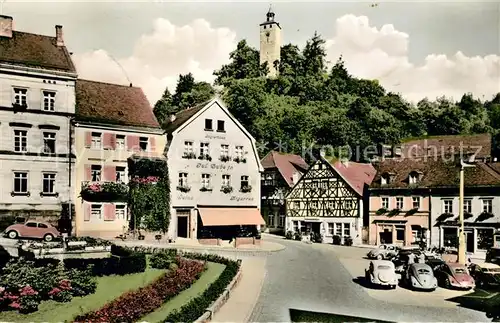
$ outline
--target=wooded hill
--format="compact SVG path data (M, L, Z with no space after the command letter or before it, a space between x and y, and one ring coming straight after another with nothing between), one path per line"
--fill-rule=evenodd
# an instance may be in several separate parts
M341 56L331 70L327 69L325 41L316 33L301 50L293 44L284 45L281 49L281 61L274 63L279 65L279 77L272 79L266 78L266 67L259 65L259 51L249 46L245 40L239 42L236 49L230 53L230 63L215 71L215 86L222 86L220 94L230 111L250 132L260 144L266 144L267 149L259 152L264 156L268 150L275 149L280 141L282 150L299 154L313 143L320 145L363 147L376 144L396 144L409 137L486 133L491 133L494 140L493 145L495 154L500 153L500 91L489 101L484 102L467 93L456 103L444 97L434 99L423 99L415 105L404 100L400 94L388 92L375 80L359 79L348 73ZM210 99L216 92L212 86L205 82L196 82L191 74L180 75L174 95L167 88L163 96L154 106L154 113L162 124L166 122L170 114Z

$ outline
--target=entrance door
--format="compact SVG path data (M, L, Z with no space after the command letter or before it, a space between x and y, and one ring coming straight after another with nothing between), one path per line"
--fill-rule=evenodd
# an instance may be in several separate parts
M465 232L466 238L466 251L470 253L474 253L474 249L475 245L474 240L474 232L472 231L467 231Z
M312 232L317 233L315 234L320 234L320 231L321 223L317 222L317 223L315 222L313 223L311 223L311 228Z
M380 243L383 244L393 244L393 234L392 230L386 229L384 229L384 231L379 233L380 237Z
M188 238L188 221L189 217L185 216L181 216L177 218L177 236L183 238Z

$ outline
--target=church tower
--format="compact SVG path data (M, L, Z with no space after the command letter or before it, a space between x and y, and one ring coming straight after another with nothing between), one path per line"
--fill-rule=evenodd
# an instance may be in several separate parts
M267 62L269 71L268 77L273 77L277 76L279 69L278 65L280 61L281 39L281 27L278 22L275 21L275 15L270 6L268 13L266 15L266 21L260 24L260 63L261 65Z

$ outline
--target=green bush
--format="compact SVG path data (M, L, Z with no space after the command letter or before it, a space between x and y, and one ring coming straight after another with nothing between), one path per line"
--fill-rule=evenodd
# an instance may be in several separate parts
M217 280L210 285L203 293L203 294L193 299L178 310L172 311L167 317L164 322L195 322L199 317L203 315L208 307L219 298L236 275L240 266L240 262L236 262L229 259L214 255L190 254L184 254L185 257L213 262L224 263L226 267Z
M84 296L95 293L97 286L97 281L92 272L92 266L88 266L88 268L81 270L73 269L69 270L68 275L71 281L72 292L73 296Z
M294 240L298 241L302 241L302 236L300 232L295 232L294 235Z
M4 232L6 228L10 226L11 225L16 223L16 217L14 216L4 216L0 217L0 232Z
M159 252L152 255L150 259L150 265L152 268L161 269L169 269L173 263L175 263L177 255L177 253L175 249L167 249L162 252Z
M293 232L291 231L287 231L285 235L285 238L288 240L292 240L293 238Z

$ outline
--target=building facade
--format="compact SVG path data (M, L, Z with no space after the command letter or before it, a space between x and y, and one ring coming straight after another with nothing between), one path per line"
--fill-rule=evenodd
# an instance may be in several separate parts
M30 218L41 219L57 224L63 204L72 204L73 177L75 157L72 153L73 132L70 125L75 112L75 91L76 71L69 54L64 44L62 26L56 26L54 36L37 35L13 30L13 18L1 15L0 20L0 180L3 184L0 190L0 216L16 216L26 219Z
M76 167L76 182L75 197L76 203L75 231L78 236L114 237L127 232L130 218L127 204L128 184L129 178L127 161L128 157L137 156L142 158L163 157L166 139L153 113L150 105L141 89L136 87L83 80L78 80L76 86L76 97L77 105L75 125L76 145L78 160Z
M231 114L218 98L182 111L173 116L166 125L169 169L171 188L171 218L169 232L171 238L187 238L196 239L215 238L230 239L243 226L256 227L264 224L260 211L260 186L262 169L253 138Z
M343 241L348 237L352 238L354 244L360 244L361 240L363 221L363 215L365 211L367 186L371 183L376 172L371 165L352 162L336 162L332 164L322 156L314 163L293 188L286 198L287 210L286 230L306 234L312 232L323 235L323 242L332 243L336 235Z
M481 163L475 163L475 168L465 168L464 173L464 222L466 242L466 252L473 257L484 258L488 248L493 247L493 235L496 229L500 228L500 173L496 169L500 163ZM431 245L440 247L453 249L457 248L460 223L458 218L459 214L459 168L456 167L455 175L448 177L448 185L433 188L431 198L431 222L432 228Z
M281 56L282 29L279 23L275 21L275 14L270 7L270 9L266 15L266 21L260 24L260 66L266 63L269 70L268 76L273 77L277 76L279 72L279 65Z
M393 244L402 246L430 244L430 208L431 204L430 193L430 188L432 184L432 168L434 164L426 164L413 159L385 159L374 164L377 174L369 189L370 196L369 219L369 243L374 245L385 244Z
M309 166L301 156L271 151L260 161L264 169L261 181L261 206L262 214L266 222L266 230L272 233L277 233L284 234L286 215L286 203L285 198L304 173L308 170Z

